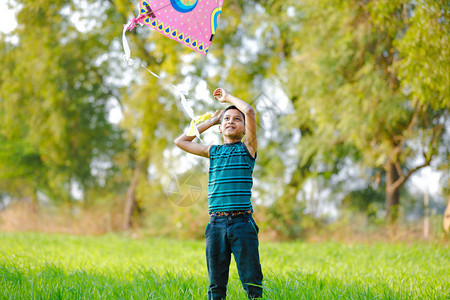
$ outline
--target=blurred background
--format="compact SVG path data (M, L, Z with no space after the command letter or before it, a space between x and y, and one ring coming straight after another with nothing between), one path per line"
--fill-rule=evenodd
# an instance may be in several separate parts
M261 229L261 238L266 240L315 239L365 240L384 239L446 239L444 226L449 226L450 216L444 221L444 212L450 200L449 131L450 68L449 33L450 7L448 1L355 1L294 0L248 1L225 0L217 33L206 58L144 26L127 34L135 64L130 66L124 62L121 37L123 24L138 13L138 0L54 0L50 1L0 0L0 230L58 232L78 234L103 234L109 232L123 232L141 236L166 236L178 238L202 238L207 221L207 200L208 160L182 152L172 143L188 126L190 120L183 112L178 96L167 85L172 83L189 92L189 99L197 115L224 107L210 96L216 87L222 87L255 107L258 119L258 157L254 175L253 201L256 219ZM222 143L221 135L216 127L203 134L203 143ZM140 64L161 75L161 80L151 76Z

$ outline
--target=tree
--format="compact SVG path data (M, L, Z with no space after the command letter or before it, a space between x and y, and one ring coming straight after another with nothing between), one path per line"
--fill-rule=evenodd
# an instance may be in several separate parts
M89 189L99 188L92 171L94 161L109 161L122 144L121 131L107 120L107 102L115 93L114 88L105 84L105 79L108 75L108 62L101 59L109 50L109 42L101 31L80 32L71 21L71 16L79 12L79 8L68 1L35 2L24 0L16 3L22 7L17 15L18 27L11 33L18 38L18 44L7 42L2 38L1 64L0 97L0 138L2 142L0 152L4 155L0 161L0 177L13 185L1 187L8 192L13 192L11 186L16 186L17 193L36 199L38 192L57 202L70 203L73 199L72 188L76 183L87 197Z
M338 145L348 145L344 148L357 150L356 159L368 168L381 168L386 174L386 206L388 219L394 223L398 216L399 190L414 172L429 165L436 153L449 107L442 99L448 99L448 91L441 87L448 85L448 74L437 78L439 82L420 87L421 81L413 81L411 72L417 72L417 68L425 68L423 74L428 82L434 82L433 73L448 68L448 56L439 54L436 47L445 48L445 36L448 31L448 17L445 6L438 7L443 11L434 14L429 2L418 3L417 6L405 1L373 1L366 3L358 1L306 1L299 9L304 17L298 21L303 27L298 33L302 36L297 48L288 59L288 87L299 117L300 125L313 121L316 127L312 140L305 139L300 142L303 148L314 147L318 152L316 159L323 161L323 154L333 150ZM408 33L410 29L417 35L414 31L420 30L421 40L426 40L429 34L437 35L429 38L434 40L425 46L432 49L429 59L435 61L436 67L427 64L411 67L408 61L419 56L420 50L409 50L408 44L414 43ZM411 25L420 20L410 16L416 11L426 15L431 24L429 29ZM420 155L424 157L418 163L413 160ZM409 88L410 93L401 86Z

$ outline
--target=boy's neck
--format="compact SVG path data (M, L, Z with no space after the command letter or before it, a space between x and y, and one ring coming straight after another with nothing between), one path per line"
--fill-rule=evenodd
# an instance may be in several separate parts
M235 139L227 137L224 137L224 144L229 144L239 142L241 142L242 139L237 138Z

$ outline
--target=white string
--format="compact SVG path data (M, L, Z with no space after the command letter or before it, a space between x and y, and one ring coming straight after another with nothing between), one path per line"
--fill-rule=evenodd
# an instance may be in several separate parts
M122 36L122 40L124 51L123 60L129 64L127 65L133 65L134 61L131 57L131 53L129 45L126 38L126 32L129 28L134 22L136 25L136 18L132 18L124 27ZM179 95L181 102L183 108L189 117L193 120L195 119L194 112L190 104L187 100L185 96L189 96L187 92L181 90L174 85L170 83L169 84L178 95ZM148 71L150 74L159 79L162 78L157 74L148 69L142 62L141 67ZM196 126L194 126L195 130L196 137L201 141L200 134ZM144 25L138 22L137 22L140 26Z
M173 84L169 83L168 85L170 85L173 90L179 95L180 99L180 101L184 110L191 119L191 120L195 120L194 112L191 105L190 104L187 100L185 96L188 96L188 92L181 90ZM147 68L143 63L141 63L141 67L143 68L156 78L161 79L161 77ZM197 126L194 126L195 130L195 134L197 138L201 141L202 141L200 134L197 128Z
M133 19L132 19L124 26L123 30L122 41L125 54L123 56L123 60L129 64L129 65L133 65L134 61L130 56L131 54L130 48L126 38L126 32L129 27L133 21Z

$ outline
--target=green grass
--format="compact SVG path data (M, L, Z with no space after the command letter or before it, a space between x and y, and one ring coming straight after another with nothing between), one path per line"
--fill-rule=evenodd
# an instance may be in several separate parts
M84 237L27 233L0 233L0 299L205 299L208 283L203 241L183 241L160 239L134 240L123 236L111 235L96 237ZM319 243L315 244L298 242L280 243L261 242L260 248L264 277L265 299L450 299L450 253L448 247L422 243L410 245L397 244L351 245L335 243ZM227 299L246 299L240 283L234 263L231 268Z

